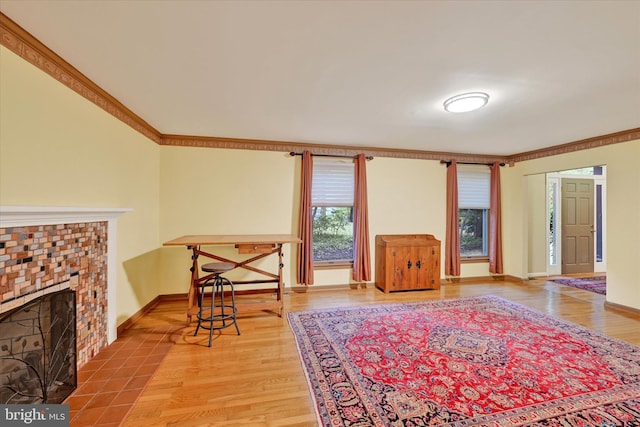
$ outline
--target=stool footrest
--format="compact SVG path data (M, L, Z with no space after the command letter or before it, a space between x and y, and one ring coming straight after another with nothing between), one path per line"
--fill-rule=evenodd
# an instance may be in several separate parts
M211 347L212 341L212 335L214 330L220 330L234 325L239 336L240 333L236 318L237 310L235 303L235 294L233 282L219 274L224 271L217 268L235 267L230 263L211 263L210 271L214 275L198 286L200 294L199 299L199 310L197 314L198 323L194 335L196 337L200 328L209 330L209 341L208 346ZM230 303L226 302L224 297L231 298ZM220 264L228 264L228 266L220 266ZM201 268L205 269L206 265ZM225 272L232 268L228 268Z

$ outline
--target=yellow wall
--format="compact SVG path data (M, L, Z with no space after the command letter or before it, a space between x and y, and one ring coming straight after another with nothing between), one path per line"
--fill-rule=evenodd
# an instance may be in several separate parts
M122 323L158 294L155 275L155 252L159 245L159 147L154 143L3 47L0 47L0 205L13 205L103 207L133 208L118 219L117 322Z
M163 242L187 234L297 233L300 172L300 157L292 157L287 153L166 146L161 148L161 218L160 235ZM389 158L376 158L367 164L372 281L375 281L375 236L379 234L433 234L441 243L441 258L444 259L446 183L446 167L437 161ZM190 253L184 248L170 248L162 249L160 294L184 293L188 289ZM351 269L331 269L314 271L315 286L348 284L353 282ZM295 271L297 246L288 244L285 248L284 282L286 286L296 285ZM462 277L488 277L488 262L461 265ZM232 248L215 248L215 252L233 258L237 257ZM247 275L234 272L231 279L248 279ZM444 278L444 269L440 273Z
M300 157L292 157L287 153L179 147L161 147L161 240L166 241L185 234L213 234L288 233L297 234L300 172ZM435 235L437 239L443 240L446 222L443 208L446 198L446 167L435 161L377 158L367 163L367 172L369 205L370 241L372 257L372 273L375 268L375 234L427 233ZM189 252L183 248L163 248L161 293L168 294L186 292L189 275ZM316 286L351 283L351 269L330 270L316 270L314 277ZM295 285L296 246L286 245L284 277L286 286ZM236 256L231 249L225 253L231 257Z
M299 167L299 157L291 157L289 153L183 147L161 147L161 216L160 236L162 242L190 234L297 234L297 205L298 193L296 171ZM184 247L170 247L162 249L161 282L160 294L184 293L188 290L190 254ZM284 284L290 286L295 280L295 245L287 244L284 249ZM215 252L233 259L241 258L236 255L234 247L217 247ZM277 257L270 257L255 265L275 272L271 263L277 261ZM227 275L232 279L249 279L258 278L237 270Z
M640 310L640 269L638 265L640 258L640 223L637 216L640 211L640 169L638 165L640 158L640 140L628 142L518 163L512 168L503 168L503 238L506 272L517 277L526 277L528 261L528 228L526 222L525 207L527 202L526 175L598 165L607 165L607 243L607 301Z
M158 146L4 48L0 48L0 204L120 207L135 209L118 219L118 323L124 321L157 295L187 292L189 254L185 248L162 248L162 242L187 234L297 233L297 220L300 158L277 152ZM640 225L637 220L640 209L640 140L521 163L502 169L503 237L505 274L525 278L528 266L528 240L526 175L598 164L608 165L607 230L609 301L640 309L640 270L637 266L639 258ZM446 168L437 161L377 158L367 163L372 268L375 262L375 234L428 233L441 240L444 250ZM316 271L317 285L345 284L351 281L351 270ZM295 284L295 248L290 245L285 251L285 284ZM488 276L488 263L462 264L462 277Z
M367 162L367 177L372 281L375 281L375 236L389 234L431 234L442 243L442 255L444 252L444 238L446 223L445 212L442 208L446 200L446 167L437 161L388 158L380 157ZM316 286L352 283L352 271L348 269L340 270L316 270L314 274Z
M525 211L527 216L528 244L528 267L525 273L536 275L546 275L547 266L546 257L547 251L545 247L547 238L546 231L546 174L528 175L526 184L527 202L527 207Z

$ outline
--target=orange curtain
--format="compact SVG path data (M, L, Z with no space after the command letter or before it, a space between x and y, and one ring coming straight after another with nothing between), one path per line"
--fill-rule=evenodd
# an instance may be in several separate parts
M501 197L500 174L500 166L497 162L490 166L491 173L490 198L489 251L489 269L490 273L499 274L503 274L502 249L501 222Z
M302 155L301 186L300 208L299 219L299 237L302 241L299 245L297 264L297 283L311 286L314 282L313 267L313 250L312 215L312 187L313 165L312 157L310 151L304 151Z
M353 280L357 282L371 281L371 271L370 250L368 224L368 204L366 174L366 158L364 154L356 155L355 164L354 211L354 251L353 274Z
M457 164L453 159L447 168L447 193L446 216L445 264L445 274L452 276L460 276L460 248L458 199L457 176Z

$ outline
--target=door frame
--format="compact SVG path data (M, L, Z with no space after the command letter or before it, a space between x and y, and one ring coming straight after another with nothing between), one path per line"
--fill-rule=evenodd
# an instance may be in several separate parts
M562 197L561 178L590 179L594 181L594 223L595 233L598 233L596 218L597 208L595 190L598 185L602 185L602 228L601 232L602 238L602 260L598 262L596 247L596 238L594 238L594 272L606 272L607 251L606 248L606 219L607 215L606 208L606 180L607 173L606 166L602 165L603 169L603 175L591 175L565 174L557 172L546 173L546 185L545 191L546 199L545 203L546 213L546 220L547 228L550 223L550 186L554 184L556 189L555 210L556 226L554 230L556 246L555 248L557 255L555 264L551 264L551 242L549 233L546 233L546 266L548 276L557 275L561 275L562 267L562 244L561 240L562 226L562 208L561 203Z
M602 260L598 262L597 251L594 247L594 272L607 272L607 240L606 235L607 213L606 209L607 203L607 189L606 168L603 168L603 176L597 176L594 183L594 192L598 185L601 185L602 191L601 195L602 199L601 203L602 209L601 236L602 234ZM594 218L595 224L594 224L596 236L598 232L597 220L597 206L594 206L595 211L594 214ZM594 198L594 205L598 203ZM596 247L596 239L594 239L594 244Z

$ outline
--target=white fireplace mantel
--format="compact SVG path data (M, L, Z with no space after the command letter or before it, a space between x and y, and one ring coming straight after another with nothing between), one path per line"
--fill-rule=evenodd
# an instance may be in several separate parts
M109 221L117 219L122 214L133 210L130 208L104 208L82 207L63 207L41 206L0 206L0 228L37 225L68 224L72 223L85 222Z
M134 210L130 208L71 207L37 206L0 206L0 228L45 225L82 223L107 221L108 225L107 254L107 289L108 315L107 323L108 327L107 338L109 345L117 338L116 282L117 270L117 218L124 213Z

